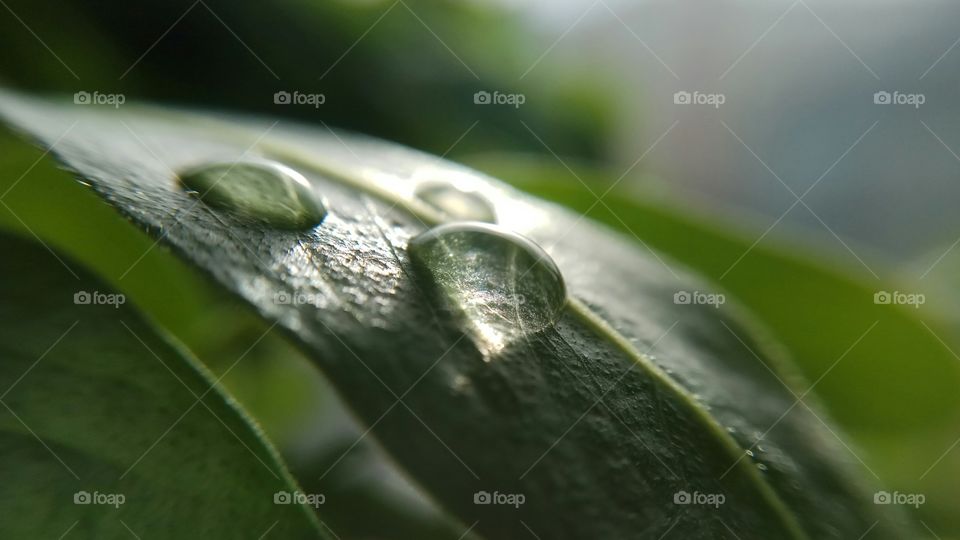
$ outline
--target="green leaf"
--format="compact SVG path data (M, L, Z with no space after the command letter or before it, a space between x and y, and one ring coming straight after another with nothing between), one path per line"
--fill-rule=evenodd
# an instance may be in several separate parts
M903 517L896 507L873 505L873 494L849 454L822 421L808 395L799 403L792 376L735 307L674 303L677 293L721 294L691 277L674 277L654 259L611 231L454 164L371 139L267 122L129 108L110 113L7 95L0 102L0 111L18 127L37 137L106 199L288 331L327 374L343 396L402 467L444 507L488 537L598 538L675 536L692 538L739 537L825 538L902 536ZM176 171L210 163L253 157L275 159L304 175L329 212L320 226L298 231L267 227L228 210L209 208L179 186ZM449 257L488 276L479 280L465 272L429 271L431 256L414 265L406 248L413 238L444 222L444 214L412 195L426 182L444 182L487 200L509 243L517 232L544 246L562 275L568 297L558 312L542 297L528 309L519 296L557 290L538 281L550 273L541 256L493 242L468 243ZM550 315L548 325L528 324L530 310Z
M118 294L74 264L64 268L39 244L1 234L0 247L6 260L0 268L0 387L0 477L0 538L78 537L87 538L163 537L256 538L268 533L285 538L326 538L311 508L298 504L275 504L274 494L299 490L274 451L239 407L217 388L216 381L189 356L160 335Z

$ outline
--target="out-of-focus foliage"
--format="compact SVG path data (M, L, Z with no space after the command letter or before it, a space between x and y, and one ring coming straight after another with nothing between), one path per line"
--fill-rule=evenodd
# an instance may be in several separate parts
M599 81L557 77L552 85L531 87L517 77L536 57L515 54L525 49L522 29L496 7L451 0L335 2L232 2L228 0L123 2L114 0L99 3L96 9L80 1L59 2L56 9L27 0L10 0L6 3L44 42L12 19L1 19L0 46L6 52L0 59L0 83L37 91L125 93L128 99L187 103L215 109L243 110L319 122L378 136L443 155L455 144L459 150L536 149L540 146L516 118L552 134L552 142L560 152L599 157L607 150L607 127L612 114L602 97ZM534 94L523 107L483 107L480 123L473 95L480 90ZM278 91L325 94L326 102L320 107L275 105L273 95Z
M273 529L284 538L332 538L318 523L313 509L301 503L276 505L273 494L300 490L269 442L201 364L162 335L115 291L77 265L69 270L50 264L51 254L39 243L0 233L0 250L11 258L0 269L0 349L4 353L0 371L5 413L0 417L1 470L5 481L0 486L0 534L6 538L65 536L69 533L88 538L119 538L134 530L170 538L201 534L207 538L227 538Z

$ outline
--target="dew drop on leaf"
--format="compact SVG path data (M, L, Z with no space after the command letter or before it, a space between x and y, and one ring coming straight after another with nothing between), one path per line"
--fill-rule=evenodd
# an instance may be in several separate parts
M476 221L495 223L496 219L495 213L491 204L487 199L478 193L462 190L449 184L437 182L427 182L418 187L415 192L415 196L449 220Z
M313 227L322 221L326 214L324 206L315 196L308 181L299 172L279 163L263 160L250 160L233 162L218 162L204 165L187 170L179 174L179 181L185 189L196 194L206 205L231 212L244 220L262 223L276 228L298 230Z
M436 227L414 238L408 248L414 263L429 281L438 298L450 309L458 315L466 333L472 337L480 350L489 356L519 339L550 326L556 322L566 302L566 291L562 276L555 263L545 251L527 238L494 225L477 222L457 222Z

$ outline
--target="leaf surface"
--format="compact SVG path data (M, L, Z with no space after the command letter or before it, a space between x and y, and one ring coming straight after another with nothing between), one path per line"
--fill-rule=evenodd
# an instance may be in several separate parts
M929 303L936 292L915 281L912 285L878 280L864 271L862 276L836 263L848 259L859 265L846 251L829 259L803 249L804 245L785 247L766 241L756 242L759 231L750 236L734 233L680 208L672 201L647 200L613 189L597 204L595 196L607 191L609 179L617 176L575 166L574 172L583 182L557 182L557 178L572 174L560 165L513 156L497 155L473 160L473 165L548 199L558 201L629 236L719 282L762 319L788 347L807 380L815 381L831 369L815 390L844 427L873 435L881 433L900 439L907 430L921 434L932 427L948 426L954 440L960 405L960 395L953 390L960 384L960 366L941 338L953 345L942 314L924 307L875 304L874 295L881 291L924 292ZM876 321L879 325L848 353L844 361L830 369L835 357ZM926 463L937 455L918 458ZM877 268L885 279L890 273Z

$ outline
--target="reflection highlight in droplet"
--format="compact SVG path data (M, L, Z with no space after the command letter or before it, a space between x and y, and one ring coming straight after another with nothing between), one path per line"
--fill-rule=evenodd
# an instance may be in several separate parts
M492 223L496 222L496 215L492 205L485 197L476 192L462 190L448 183L431 181L423 183L416 188L414 196L442 215L447 221L476 221Z
M244 160L232 162L215 162L188 169L178 175L179 182L188 191L195 194L206 204L213 208L227 211L247 221L256 222L281 229L298 230L310 228L320 223L326 215L326 209L316 197L309 183L303 175L291 168L276 162L265 160Z
M527 238L494 225L477 222L458 222L435 227L414 238L408 246L412 261L431 283L441 301L456 314L465 331L472 337L481 351L489 355L498 352L517 339L542 330L554 324L560 315L566 303L566 292L562 275L554 262L544 250Z

